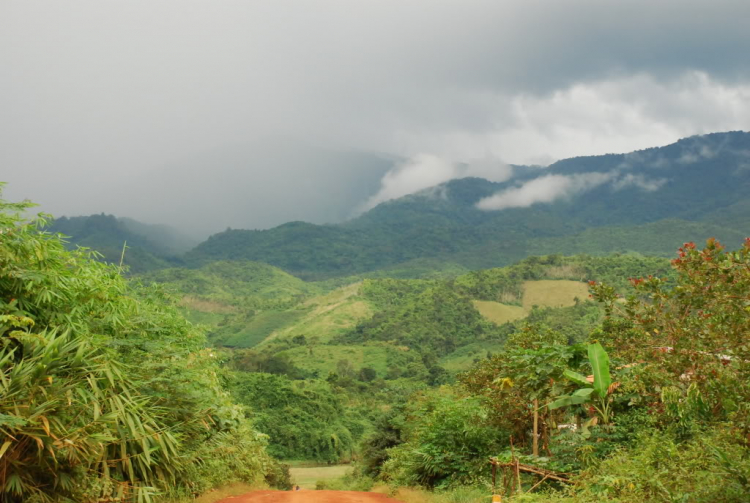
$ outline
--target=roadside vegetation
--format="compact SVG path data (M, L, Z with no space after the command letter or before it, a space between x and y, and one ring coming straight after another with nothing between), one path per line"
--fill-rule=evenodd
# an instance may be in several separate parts
M702 249L687 242L673 261L634 254L529 257L509 267L470 271L448 264L437 271L428 263L415 278L396 270L309 283L269 265L242 260L207 263L196 269L173 267L125 279L125 267L104 264L88 249L67 250L61 237L46 231L46 217L28 218L29 203L0 203L0 502L186 501L228 484L291 486L288 463L324 465L344 477L318 481L308 472L305 484L316 488L385 491L408 503L487 501L493 492L515 502L741 502L750 499L750 345L750 240L732 252L713 239Z
M267 440L245 417L244 408L235 402L222 384L222 370L214 350L207 348L204 334L185 320L160 288L125 281L118 267L97 262L88 251L67 251L58 236L44 232L44 216L28 219L25 215L31 205L25 204L0 203L0 501L11 503L26 501L50 502L153 501L156 497L188 498L229 481L286 484L283 468L266 451Z
M366 439L360 475L401 487L421 487L436 491L435 501L474 488L505 495L508 501L570 502L631 501L740 502L750 498L749 348L746 339L750 326L750 239L738 251L728 251L713 239L701 250L688 242L673 262L675 281L655 276L631 279L632 290L624 297L611 286L593 281L590 290L605 312L601 324L590 332L586 340L571 344L561 332L529 326L510 335L503 352L483 361L459 377L456 384L431 390L414 397ZM488 460L492 456L498 464L494 489ZM535 415L538 423L536 441L533 436Z

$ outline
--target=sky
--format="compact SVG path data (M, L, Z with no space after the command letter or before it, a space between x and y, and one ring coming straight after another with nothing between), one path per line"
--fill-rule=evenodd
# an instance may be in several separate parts
M671 143L689 135L731 130L750 130L750 1L632 0L502 0L266 0L132 0L0 1L0 181L6 181L5 200L31 199L56 215L108 213L178 226L199 236L229 228L266 228L289 220L338 221L383 202L453 178L476 175L502 182L509 176L508 164L546 164L567 157L629 151ZM555 193L553 177L523 190ZM587 186L568 180L569 188Z

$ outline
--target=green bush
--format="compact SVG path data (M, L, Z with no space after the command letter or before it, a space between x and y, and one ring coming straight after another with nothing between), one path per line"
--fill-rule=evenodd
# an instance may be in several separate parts
M488 414L479 399L459 396L446 388L425 397L414 405L407 415L409 420L405 442L387 451L389 459L384 463L381 476L395 485L437 487L474 483L487 477L487 458L497 451L507 438L505 433L491 425Z
M217 358L205 348L205 335L187 322L158 288L144 288L124 280L120 268L97 262L85 251L66 251L60 237L43 232L44 218L28 221L23 215L30 205L0 202L0 430L0 501L10 503L26 501L150 501L156 493L188 496L229 480L258 481L275 463L265 452L265 438L255 433L219 382Z

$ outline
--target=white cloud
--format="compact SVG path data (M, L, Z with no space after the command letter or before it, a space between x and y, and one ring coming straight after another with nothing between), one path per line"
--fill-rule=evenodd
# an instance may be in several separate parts
M407 161L398 165L383 177L380 190L361 207L359 211L366 211L383 202L427 189L454 179L469 177L477 177L500 183L510 178L512 174L512 167L496 159L486 158L466 163L457 163L432 154L418 154Z
M750 130L750 82L722 82L703 72L690 70L667 80L644 74L631 75L576 83L546 94L496 92L466 95L458 93L448 101L454 106L445 113L453 113L465 103L471 103L475 114L481 118L478 127L437 129L433 126L399 130L396 144L403 153L418 149L458 158L474 155L478 152L501 158L511 163L536 164L541 159L560 159L578 156L628 152L668 144L692 135L731 130ZM694 155L705 156L711 153L696 151ZM473 104L481 98L482 108Z
M652 192L657 190L663 186L667 181L665 178L653 179L649 179L642 175L638 174L632 174L628 173L622 177L614 180L612 183L612 187L616 190L620 190L632 186L634 186L648 192Z
M518 187L510 188L481 200L476 204L477 208L484 210L499 210L517 207L527 207L537 203L550 203L563 198L573 196L592 189L613 179L616 173L595 173L578 174L569 176L563 175L546 175L529 181Z

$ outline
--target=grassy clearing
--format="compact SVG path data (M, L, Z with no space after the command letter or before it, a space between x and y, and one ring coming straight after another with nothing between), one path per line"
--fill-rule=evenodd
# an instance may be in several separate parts
M284 327L292 324L304 316L305 312L298 310L289 310L285 311L270 311L261 313L255 316L241 329L236 333L224 340L223 344L230 347L243 348L250 348L256 346L274 332Z
M305 489L316 489L316 481L338 479L348 474L353 468L348 465L335 465L333 466L301 467L294 467L290 468L290 472L293 484Z
M587 299L589 294L587 284L582 282L563 280L540 280L536 281L528 281L524 283L524 293L522 301L523 307L528 313L534 305L542 307L566 307L575 305L575 297L583 300Z
M490 301L473 300L474 307L487 319L499 325L525 318L531 310L534 305L541 307L552 307L556 308L574 306L576 298L583 300L587 299L589 294L587 284L583 282L564 280L538 280L524 282L523 289L522 307ZM562 275L572 274L574 269L566 269L561 267L555 274Z
M522 306L514 306L492 301L488 301L474 300L473 303L475 308L487 319L499 325L516 320L521 319L527 316L527 312Z
M356 325L358 321L370 317L373 311L369 304L358 297L361 282L337 289L327 294L310 299L301 305L306 314L292 324L279 328L267 338L264 342L270 341L278 337L290 338L299 335L304 335L308 340L315 339L320 343L326 343L333 337Z

